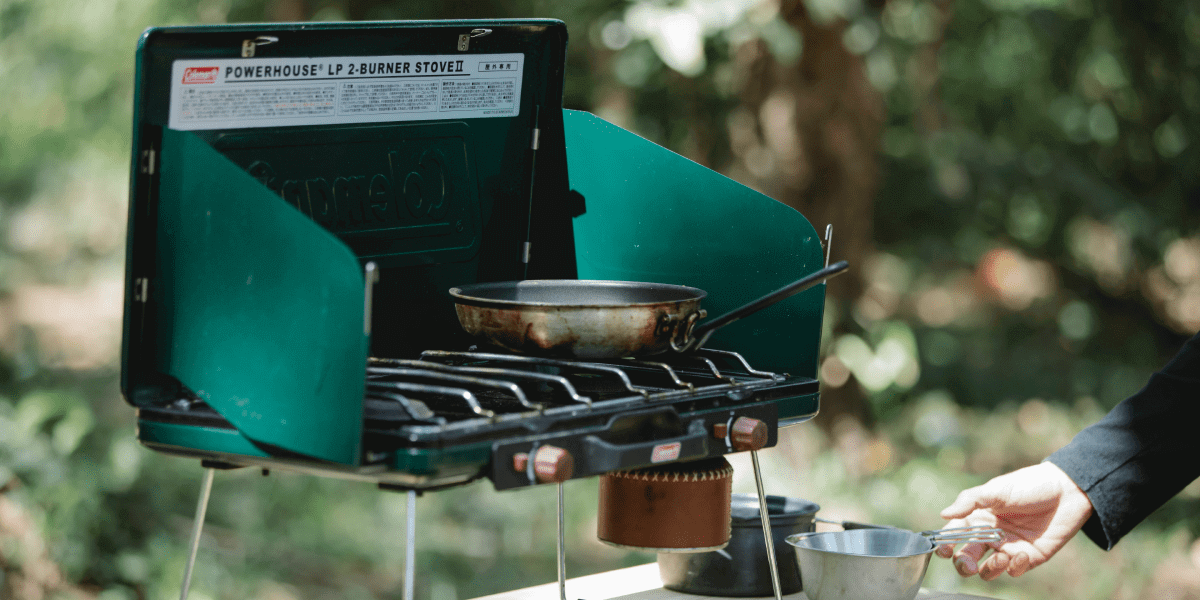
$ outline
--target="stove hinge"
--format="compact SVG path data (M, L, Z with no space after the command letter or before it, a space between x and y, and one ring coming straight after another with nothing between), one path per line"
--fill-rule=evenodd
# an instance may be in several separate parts
M135 277L133 283L133 288L132 292L134 305L141 305L135 311L138 331L137 332L137 338L139 341L144 340L149 299L149 277Z
M255 56L258 47L278 42L279 38L272 36L259 36L256 38L243 40L241 48L241 56L244 58L250 58Z
M140 152L139 173L144 179L144 185L138 186L143 188L143 193L146 199L145 204L148 217L153 207L151 197L154 190L153 179L155 175L157 154L156 149L152 146ZM134 277L133 297L135 302L144 303L148 302L149 277Z
M144 303L148 302L148 298L149 278L143 277L135 278L134 283L133 296L135 302Z
M157 199L161 154L158 141L162 131L158 127L144 126L141 148L138 154L135 202L140 202L141 207L134 211L134 230L139 233L141 244L153 244L153 238L145 233L156 230ZM154 319L150 314L150 281L155 269L153 252L134 252L131 265L132 289L128 292L132 300L132 316L129 334L135 336L141 345L145 338L147 321Z
M140 173L151 176L154 175L156 166L156 150L152 147L141 152L141 160L139 166Z
M480 28L472 29L468 34L462 34L457 37L457 50L461 52L466 52L469 48L470 39L473 38L483 37L492 33L492 29Z

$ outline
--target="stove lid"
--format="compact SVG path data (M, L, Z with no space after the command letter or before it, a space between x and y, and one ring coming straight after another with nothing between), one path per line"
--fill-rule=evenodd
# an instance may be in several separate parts
M565 191L565 159L561 155L561 105L567 36L565 24L554 20L479 20L467 21L270 24L152 28L139 41L134 109L134 166L151 164L162 129L187 131L208 143L293 207L340 239L361 259L385 268L465 261L482 251L500 255L514 268L520 261L536 171L558 174L559 198ZM153 190L133 186L132 205L153 204ZM536 146L548 147L534 160Z

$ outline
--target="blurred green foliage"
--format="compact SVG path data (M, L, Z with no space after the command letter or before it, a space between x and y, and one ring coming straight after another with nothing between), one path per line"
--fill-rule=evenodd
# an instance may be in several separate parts
M141 30L152 25L251 21L545 16L562 18L572 31L565 105L594 112L691 158L769 192L806 156L807 131L783 137L774 114L804 113L805 81L762 78L765 69L795 70L820 47L797 26L797 18L834 33L849 55L844 69L860 69L887 107L878 148L850 160L881 161L879 189L871 214L871 251L858 266L862 290L830 299L823 374L827 388L851 389L869 408L868 428L847 420L789 430L780 449L765 453L771 492L805 496L846 517L927 529L958 490L1041 458L1142 384L1200 324L1200 241L1196 230L1200 144L1200 3L1116 0L888 0L579 1L493 0L457 3L361 0L91 0L0 0L0 76L6 96L0 124L0 597L168 598L178 590L201 472L196 462L153 454L136 444L132 412L116 391L134 47ZM404 498L361 484L276 473L266 478L242 469L218 475L193 587L193 598L379 598L400 596L403 560ZM419 501L417 597L441 600L470 597L553 580L553 489L497 493L484 483L424 496ZM960 582L945 563L930 570L929 585L1009 598L1196 597L1199 488L1189 488L1109 554L1078 539L1056 560L1016 582ZM569 483L569 573L578 575L652 560L602 546L594 538L595 480Z

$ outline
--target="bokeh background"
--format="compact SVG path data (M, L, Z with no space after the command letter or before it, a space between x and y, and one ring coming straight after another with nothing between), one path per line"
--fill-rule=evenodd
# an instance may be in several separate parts
M819 229L834 224L833 253L857 268L830 284L823 365L823 412L816 422L785 430L780 446L763 453L770 492L815 500L826 515L924 529L939 526L938 512L963 488L1040 460L1141 385L1200 327L1200 3L1192 0L490 0L454 2L390 0L0 0L0 498L0 598L166 599L177 596L202 471L198 463L154 454L135 442L133 410L119 397L118 372L134 47L147 26L256 21L540 17L564 19L571 32L565 106L590 111L802 210ZM400 598L402 587L405 498L364 484L245 470L218 474L193 585L192 598L339 599ZM456 600L554 580L554 489L496 493L487 482L423 496L418 502L418 599ZM1107 553L1080 536L1050 563L1019 579L960 581L948 562L934 560L926 585L1012 599L1200 599L1200 486L1191 486ZM568 570L574 576L652 561L654 556L609 549L595 540L595 479L568 483ZM736 492L753 490L746 458L736 456Z

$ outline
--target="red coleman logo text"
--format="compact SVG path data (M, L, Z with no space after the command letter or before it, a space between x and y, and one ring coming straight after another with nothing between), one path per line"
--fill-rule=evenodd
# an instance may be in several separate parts
M658 445L653 448L651 456L651 462L656 463L675 460L680 456L682 446L681 442L675 442Z
M190 67L185 69L182 80L182 84L192 84L215 83L219 72L219 67Z

